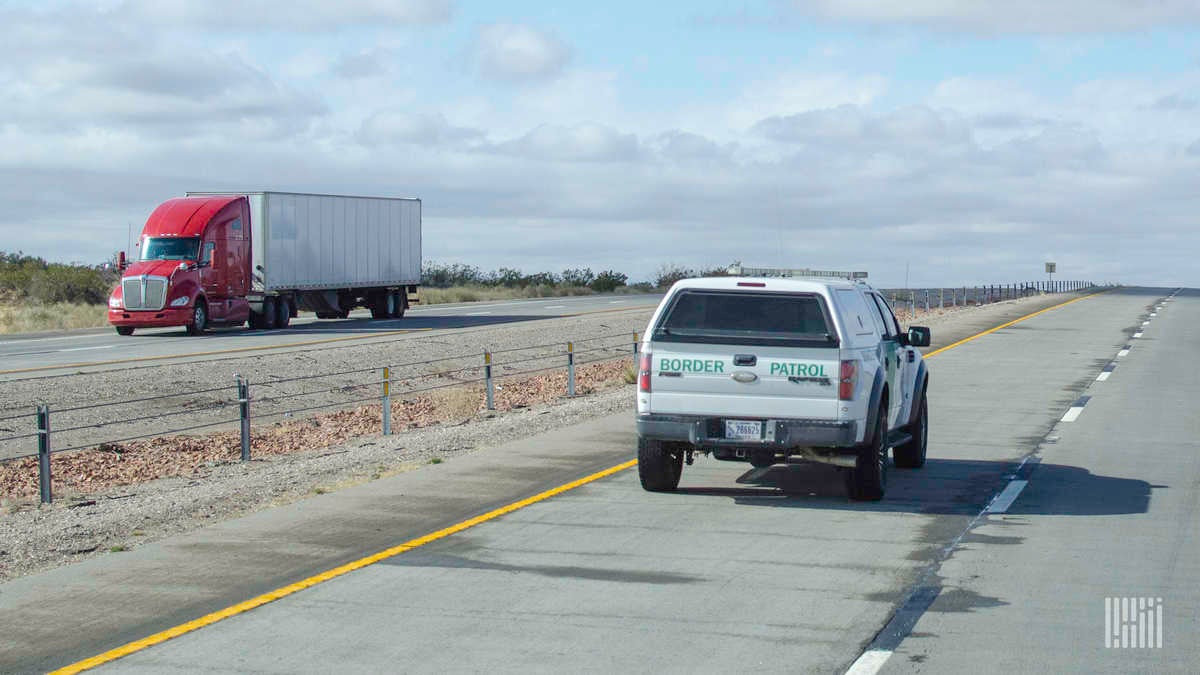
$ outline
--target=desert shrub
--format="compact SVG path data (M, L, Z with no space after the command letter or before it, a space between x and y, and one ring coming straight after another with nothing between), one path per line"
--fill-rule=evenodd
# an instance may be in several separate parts
M591 290L602 293L610 292L624 285L628 279L627 275L611 270L607 270L598 274L590 284Z
M682 267L672 263L661 265L656 274L655 286L659 288L666 288L672 285L679 280L696 276L695 271L691 269Z

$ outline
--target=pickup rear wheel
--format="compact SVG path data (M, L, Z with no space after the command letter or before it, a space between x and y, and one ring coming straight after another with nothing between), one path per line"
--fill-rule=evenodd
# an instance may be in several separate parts
M902 468L920 468L925 464L928 438L928 414L926 397L922 395L917 419L910 428L911 440L907 443L893 448L893 458L896 466Z
M134 327L130 326L117 326L116 329L117 334L123 336L131 336L134 332Z
M877 420L871 436L858 450L855 467L846 471L846 485L850 498L854 500L875 501L882 499L886 489L887 475L887 434L887 404L885 400L877 414Z
M667 444L660 441L638 438L638 470L641 483L645 490L656 492L669 492L677 488L681 475L685 452L675 444Z

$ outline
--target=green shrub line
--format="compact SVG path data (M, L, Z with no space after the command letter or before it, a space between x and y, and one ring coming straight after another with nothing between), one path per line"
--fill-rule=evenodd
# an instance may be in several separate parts
M119 277L111 264L92 266L77 264L49 263L42 258L26 255L22 252L11 253L0 251L0 298L13 302L30 302L40 304L69 303L78 304L104 304Z
M651 281L630 283L626 274L613 270L594 271L590 268L567 268L558 273L548 271L527 274L518 269L507 267L485 272L476 266L459 263L428 262L423 265L421 283L432 302L469 302L475 300L521 297L553 297L615 292L645 292L668 287L679 279L696 276L719 276L725 273L723 268L695 269L668 263L660 267ZM112 262L97 265L50 263L39 257L0 251L0 304L18 304L52 305L59 304L103 305L120 277Z

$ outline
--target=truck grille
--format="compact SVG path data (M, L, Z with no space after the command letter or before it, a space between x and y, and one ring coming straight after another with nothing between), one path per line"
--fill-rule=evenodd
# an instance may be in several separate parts
M123 301L125 309L132 310L150 310L154 311L162 309L165 304L167 281L165 277L144 275L137 277L128 277L122 280Z

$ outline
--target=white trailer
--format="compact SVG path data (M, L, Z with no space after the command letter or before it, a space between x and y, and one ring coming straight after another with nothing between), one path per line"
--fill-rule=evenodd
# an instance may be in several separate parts
M422 204L418 198L371 197L260 191L256 192L188 192L188 196L239 194L246 196L250 206L252 285L248 298L252 312L251 323L265 328L285 322L284 315L294 316L298 310L314 311L319 318L343 318L358 305L370 309L374 318L401 318L417 292L421 276Z

